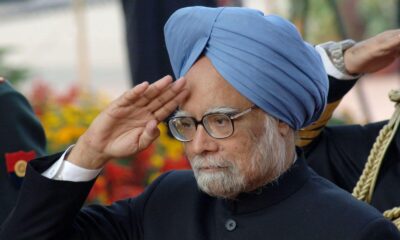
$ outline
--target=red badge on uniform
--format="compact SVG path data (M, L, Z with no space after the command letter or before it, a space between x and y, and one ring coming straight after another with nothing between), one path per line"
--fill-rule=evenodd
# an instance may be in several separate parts
M17 151L19 152L10 153L6 153L5 156L7 171L8 173L13 174L13 172L16 176L21 178L25 176L26 169L27 163L36 157L36 153L33 151L26 152L22 151Z

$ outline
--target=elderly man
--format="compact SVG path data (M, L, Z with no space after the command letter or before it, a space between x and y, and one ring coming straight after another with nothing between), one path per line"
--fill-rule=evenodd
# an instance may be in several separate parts
M400 239L397 229L374 209L354 199L347 193L312 172L295 149L295 130L307 125L316 120L324 109L328 90L326 77L320 58L313 48L304 43L293 25L277 16L265 16L258 11L241 8L215 8L193 7L179 10L171 16L165 27L166 42L175 75L182 78L173 84L171 77L166 77L150 85L143 83L124 94L99 115L71 151L30 164L19 202L0 235L2 239L264 239ZM158 135L156 124L170 114L179 105L179 110L169 123L173 135L185 144L185 151L194 171L174 171L161 176L139 197L120 201L110 206L91 206L80 209L93 182L91 174L95 175L110 159L134 154L148 146Z

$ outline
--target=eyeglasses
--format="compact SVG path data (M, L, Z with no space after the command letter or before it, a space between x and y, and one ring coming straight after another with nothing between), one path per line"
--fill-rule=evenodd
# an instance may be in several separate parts
M223 139L228 137L232 135L234 131L234 126L233 121L238 118L250 112L258 106L253 105L253 106L233 115L224 113L211 113L207 114L202 117L201 121L197 121L195 118L191 117L184 116L180 117L174 117L170 119L168 124L172 134L178 140L184 142L188 142L194 139L198 124L201 124L209 135L214 138L219 139Z

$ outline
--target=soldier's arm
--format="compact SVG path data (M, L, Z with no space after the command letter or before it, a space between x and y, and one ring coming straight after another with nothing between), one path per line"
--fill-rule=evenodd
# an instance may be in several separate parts
M355 75L355 79L362 74L375 72L389 65L399 56L400 48L400 30L389 30L375 36L354 45L347 49L343 49L343 59L338 58L336 54L339 48L328 46L324 49L332 60L330 64L334 63L336 70L343 73L344 79L339 80L337 76L330 76L330 86L328 98L328 104L324 112L316 122L308 127L303 129L298 132L299 138L297 142L297 146L302 147L308 147L315 139L315 142L332 116L332 114L345 94L354 86L356 80L350 78L347 76ZM327 64L324 60L325 68L329 67L329 60ZM342 59L343 64L339 63ZM342 64L344 68L340 68ZM327 69L328 75L330 71ZM334 52L333 55L329 53Z
M15 205L20 185L25 174L26 165L28 161L45 153L45 144L46 144L44 131L39 121L36 117L30 105L24 96L12 88L12 87L4 78L0 77L0 111L1 115L0 122L0 192L2 196L0 199L0 225Z

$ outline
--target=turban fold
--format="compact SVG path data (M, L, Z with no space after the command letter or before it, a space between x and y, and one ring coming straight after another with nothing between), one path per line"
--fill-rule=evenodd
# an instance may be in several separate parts
M297 130L310 124L320 116L325 106L328 92L328 82L326 73L319 55L312 46L303 41L295 26L286 20L276 15L265 15L259 11L246 8L228 7L222 8L188 7L177 10L170 18L164 27L166 44L173 70L176 78L184 76L200 56L204 54L222 76L228 82L241 94L267 113L289 124L293 129Z

